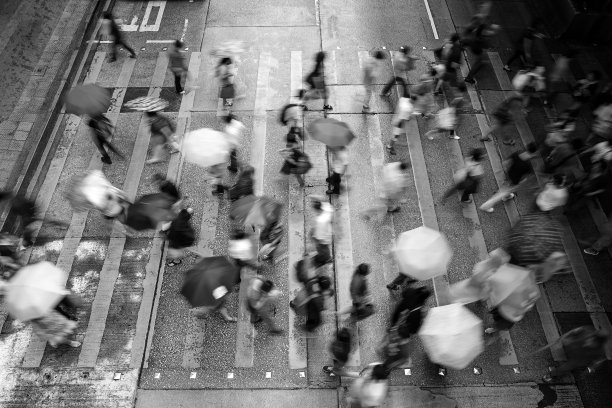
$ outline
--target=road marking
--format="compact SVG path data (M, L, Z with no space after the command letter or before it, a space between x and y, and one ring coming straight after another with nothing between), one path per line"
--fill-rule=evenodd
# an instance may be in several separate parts
M180 41L184 41L184 39L186 35L188 24L188 19L185 19L184 26L182 32L182 34L180 38Z
M138 22L138 16L134 15L129 25L125 24L124 23L121 27L121 31L131 32L135 31L139 31L138 30L140 26L137 22Z
M73 262L84 230L87 217L89 211L73 213L70 224L65 235L58 259L56 262L57 267L69 273L72 269ZM39 367L46 347L46 342L33 335L30 340L22 365L29 368L35 367ZM121 72L117 80L114 96L117 98L117 102L121 103L124 94L123 90L128 84L135 65L135 59L126 59L123 64ZM87 170L102 169L102 164L99 159L97 151L92 156ZM113 125L117 122L118 116L118 112L112 112L106 115ZM86 133L90 130L84 127L78 130ZM80 135L78 133L75 139L78 139ZM68 273L65 279L68 280Z
M164 0L162 1L149 1L146 8L144 17L139 30L140 32L144 32L159 31L164 11L166 5L166 1ZM157 7L159 8L156 19L154 24L147 24L150 17L153 7Z
M111 44L114 42L110 40L88 40L87 43L90 44Z
M434 36L435 39L439 39L438 33L434 22L430 7L428 1L429 0L424 0L425 5L430 22Z
M564 228L564 247L572 268L573 273L577 283L587 310L596 328L603 328L609 331L612 327L610 321L601 304L601 301L582 256L582 252L570 227L567 219L563 214L558 217ZM516 126L524 146L530 143L535 142L532 133L524 117L516 117L515 122ZM503 77L507 80L500 57L497 53L489 53L491 64L498 78ZM606 355L608 359L612 359L612 345L609 341L606 345ZM533 160L537 163L537 168L543 168L543 161L539 156ZM544 185L544 182L536 171L536 177L540 185ZM509 93L505 93L505 97L509 97Z
M146 43L152 43L167 44L171 44L175 42L177 40L146 40Z
M271 56L269 52L263 52L260 54L255 96L253 126L253 137L251 146L250 165L255 168L254 181L254 189L255 195L262 195L265 160L265 146L267 127L267 115L269 79L270 74ZM239 298L239 307L235 356L235 367L252 367L254 359L254 342L255 334L253 325L250 321L250 313L246 307L246 293L250 279L255 276L255 271L250 267L242 268ZM253 235L254 247L258 249L259 233Z
M107 316L119 270L126 241L125 228L120 222L114 221L107 252L102 268L96 293L91 306L91 313L77 364L78 367L95 367L106 325ZM122 190L124 191L130 201L134 202L146 159L150 136L148 120L142 115L137 135ZM159 53L157 58L155 72L166 71L168 60L165 53ZM162 86L165 76L153 74L148 95L152 96L155 87Z
M288 229L287 233L288 241L288 284L289 298L293 299L303 286L297 281L294 266L303 256L305 248L304 190L296 183L290 182L288 196ZM288 342L289 369L302 369L307 367L307 340L301 336L300 331L296 326L297 318L296 314L290 310L288 320ZM291 51L290 71L290 87L291 103L296 103L298 90L302 88L303 77L302 72L302 51Z

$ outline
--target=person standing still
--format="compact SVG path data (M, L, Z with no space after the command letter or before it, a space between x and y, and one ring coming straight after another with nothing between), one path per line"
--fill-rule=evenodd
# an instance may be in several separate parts
M186 54L184 50L184 43L177 39L168 51L169 67L174 76L175 85L175 89L178 94L185 94L184 88L182 83L188 71L186 63Z
M329 202L324 202L322 197L315 197L313 204L313 208L316 214L315 225L311 232L311 237L315 244L317 254L315 256L313 260L314 265L316 268L324 265L332 261L330 246L332 242L333 231L332 226L333 212L334 212L333 208Z
M365 91L362 113L370 113L370 107L369 102L371 98L376 80L380 76L381 63L385 58L385 54L381 51L376 51L372 56L368 56L363 63L363 80Z
M118 46L123 46L130 54L130 58L135 58L136 54L132 48L128 45L124 39L119 26L115 20L111 12L104 12L102 20L102 31L105 35L109 36L112 42L111 46L111 50L109 62L113 62L116 61L116 50Z

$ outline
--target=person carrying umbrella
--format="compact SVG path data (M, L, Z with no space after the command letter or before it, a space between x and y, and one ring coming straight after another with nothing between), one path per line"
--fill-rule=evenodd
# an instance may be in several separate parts
M113 62L116 61L116 48L119 46L123 46L130 54L130 58L136 58L136 54L132 48L128 45L122 35L121 30L114 17L110 11L108 11L103 14L102 23L102 31L105 35L109 36L112 42L111 46L111 50L109 62Z
M184 43L180 40L176 40L172 45L168 51L169 68L174 76L175 88L177 94L186 94L182 84L183 79L187 75L188 71L186 63L186 53L184 50Z
M248 309L251 313L251 323L256 323L263 320L267 325L271 334L280 334L284 331L277 326L272 317L275 313L276 309L275 302L280 295L280 291L274 288L274 283L269 280L265 280L257 276L251 279L248 286L246 300Z
M348 151L346 147L340 146L341 147L330 148L332 155L332 174L325 180L330 185L328 191L327 189L326 194L330 195L335 194L340 194L341 177L345 174L348 163Z
M161 156L163 151L166 146L170 148L169 152L172 154L179 152L180 148L177 142L173 140L175 131L176 130L174 124L166 117L154 110L152 111L147 111L146 114L150 127L153 156L148 161L147 159L146 164L152 164L161 162Z
M121 153L110 141L112 134L113 127L109 120L103 113L91 117L88 123L89 127L93 129L92 139L101 156L101 161L106 164L112 164L112 161L106 149L111 151L122 159L124 159L124 157Z
M322 197L312 196L313 201L312 206L316 213L315 224L310 232L311 238L315 245L316 251L316 255L313 260L315 267L317 268L333 261L331 254L330 246L332 242L333 230L332 222L334 210L331 204L328 202L323 201Z
M348 361L351 350L351 330L347 327L343 327L337 331L335 339L330 344L329 350L333 359L333 365L327 365L323 366L323 372L330 375L342 376L354 378L358 378L360 373L348 371L345 367Z
M231 113L230 113L224 117L225 126L224 128L224 132L227 136L231 146L230 155L230 163L227 169L233 172L237 172L239 163L237 157L237 150L240 145L244 131L246 128L242 122L238 121L236 117Z

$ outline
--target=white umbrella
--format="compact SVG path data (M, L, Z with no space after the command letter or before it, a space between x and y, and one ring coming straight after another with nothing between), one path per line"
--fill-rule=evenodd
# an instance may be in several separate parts
M46 261L28 265L20 269L9 281L6 290L7 292L5 302L9 313L16 319L22 321L26 321L44 316L57 305L63 296L68 293L65 287L66 273L51 263Z
M184 137L182 151L186 160L192 163L205 168L228 161L231 147L226 135L224 133L208 128L203 128L186 133Z
M488 279L491 288L490 297L490 302L492 306L498 306L504 310L504 316L513 321L517 321L521 319L524 314L533 307L540 295L538 287L536 283L534 274L528 269L509 264L504 264Z
M426 280L446 273L446 270L452 256L452 250L443 234L438 231L422 226L415 229L408 231L402 233L398 238L394 252L401 273L408 275L419 280Z
M483 329L482 321L464 306L459 304L449 304L449 305L437 307L430 309L420 329L418 334L431 361L444 366L459 370L466 367L484 350Z

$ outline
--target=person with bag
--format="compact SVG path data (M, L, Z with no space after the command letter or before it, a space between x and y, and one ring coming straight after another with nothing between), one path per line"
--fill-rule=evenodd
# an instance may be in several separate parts
M306 315L306 321L303 327L307 332L313 332L322 322L322 311L325 310L325 298L333 296L334 292L331 286L331 280L326 275L316 275L303 282L304 286L290 303L290 307L294 310L297 315Z
M279 150L279 152L285 160L280 172L282 175L287 175L293 174L301 187L305 186L304 180L302 176L304 174L312 167L309 158L299 147L299 143L293 135L293 143L288 142L286 148Z
M481 148L474 148L471 151L469 156L465 160L465 167L457 171L454 176L455 181L455 185L448 190L444 195L441 201L442 204L452 195L458 191L462 191L461 202L464 203L472 203L470 196L478 191L480 180L484 172L483 168L481 164L483 152Z
M348 361L351 350L351 338L352 336L350 328L344 327L337 331L335 339L331 343L329 349L333 359L333 365L327 365L323 366L323 372L330 375L350 377L355 378L359 378L359 373L348 371L345 367Z
M415 64L414 62L416 58L410 56L411 47L407 46L402 46L398 51L394 52L392 62L395 73L396 76L392 77L387 83L379 95L382 97L386 97L390 96L392 87L399 82L403 89L407 86L405 77L409 71L413 71Z
M161 162L161 156L164 148L168 147L170 154L173 154L179 152L180 148L178 144L174 139L175 127L173 123L166 117L156 112L146 112L146 116L148 120L151 134L152 150L152 157L144 163L151 164Z
M335 195L340 194L341 177L345 174L348 164L348 149L344 146L334 148L330 147L329 149L332 155L332 173L327 179L326 177L326 182L330 185L328 191L327 189L326 194L330 195L335 194Z
M275 303L282 292L274 288L274 283L269 280L265 280L259 276L255 276L249 281L246 298L247 308L251 314L251 323L255 324L263 320L268 327L270 333L276 335L280 334L284 331L277 326L273 318L276 313L276 307Z
M238 120L232 113L230 113L224 117L225 126L224 128L224 132L228 137L231 146L230 157L230 163L227 169L233 172L237 172L239 163L237 157L237 150L241 144L242 138L243 133L246 128L244 124Z
M485 64L484 57L484 50L489 47L490 38L498 32L499 26L495 24L490 25L484 21L475 21L472 27L468 28L461 43L471 50L472 57L470 70L464 79L465 82L473 84L476 82L474 78L478 71L480 71Z
M352 276L349 289L352 301L352 305L336 313L339 316L350 314L349 320L353 322L358 322L374 314L375 311L371 294L368 288L367 276L370 274L370 268L368 264L363 263L358 265Z
M172 267L182 263L182 258L185 254L185 249L193 245L196 242L194 229L190 222L193 212L193 208L187 208L180 211L176 217L171 223L166 235L168 242L168 259L167 266Z
M328 96L325 82L324 63L326 57L326 53L320 50L315 56L315 68L309 73L304 82L309 85L310 94L307 94L304 99L323 99L324 105L323 107L324 111L333 110L332 106L328 104Z
M389 386L389 377L390 371L383 363L371 363L351 385L347 395L348 408L371 408L380 407L387 397Z
M101 161L106 164L112 164L112 161L106 149L107 148L118 156L123 159L124 157L110 141L112 135L113 127L108 118L103 114L101 114L90 118L88 124L93 130L92 139L101 156Z
M363 80L365 92L363 103L362 113L370 113L370 108L369 102L373 92L374 85L380 74L382 62L385 58L385 54L381 51L375 51L372 56L368 56L363 63Z
M102 33L110 38L111 42L111 50L110 55L109 62L113 62L116 61L116 50L118 46L123 46L130 54L130 58L136 58L136 54L132 48L128 45L123 37L120 27L110 11L108 11L103 14L103 17L101 21L102 25Z
M83 307L83 299L69 290L61 299L54 309L56 311L62 315L66 318L77 323L78 319L77 313L79 308Z
M186 60L186 54L184 50L184 43L180 40L176 40L168 51L169 68L174 77L175 87L177 94L186 94L182 83L188 73L188 70Z
M578 138L575 138L567 142L559 143L548 155L544 161L544 171L549 174L554 173L562 174L568 178L573 180L575 176L574 170L576 169L577 164L578 154L583 150L584 146L582 140Z
M253 177L255 170L252 166L248 165L244 165L240 173L236 182L228 191L230 200L234 201L246 196L254 194L254 181Z
M464 91L465 85L463 82L458 80L458 70L460 69L462 61L462 53L463 49L461 43L460 37L458 33L453 33L449 39L445 41L444 45L440 48L434 51L434 55L443 63L443 69L437 67L436 70L442 77L438 82L434 88L434 92L440 91L444 83L448 83L453 88L457 88L461 91Z
M434 129L430 130L425 134L429 140L433 140L435 135L438 133L444 133L449 132L449 139L459 140L461 138L456 134L455 130L458 124L457 108L463 103L463 98L454 98L448 107L440 110L436 115L436 121L434 127Z

